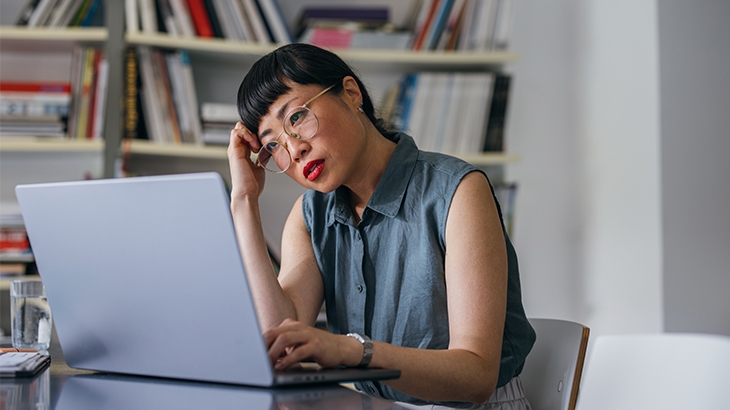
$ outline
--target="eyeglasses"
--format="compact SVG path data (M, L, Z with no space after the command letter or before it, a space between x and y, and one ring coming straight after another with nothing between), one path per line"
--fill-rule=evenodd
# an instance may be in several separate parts
M314 137L318 131L319 121L315 113L308 108L309 104L319 97L323 95L336 85L335 84L326 88L300 106L290 109L284 117L282 132L274 139L266 141L261 141L262 147L257 156L254 162L256 165L275 173L283 173L289 168L292 162L292 158L288 146L282 137L285 134L292 138L300 140L308 140Z

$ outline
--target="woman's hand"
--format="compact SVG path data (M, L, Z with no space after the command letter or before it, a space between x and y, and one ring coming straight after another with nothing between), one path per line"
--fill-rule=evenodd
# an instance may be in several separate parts
M250 159L251 152L258 152L261 148L258 138L246 128L242 122L237 122L230 134L230 140L227 153L231 175L232 190L231 195L232 199L250 197L258 198L263 191L265 179L265 173L264 169L257 166Z
M263 336L269 350L269 355L277 370L285 369L304 361L313 361L323 367L333 367L341 365L350 366L356 366L362 358L362 345L355 339L341 335L335 335L329 332L312 327L291 319L285 319L281 324L264 332Z

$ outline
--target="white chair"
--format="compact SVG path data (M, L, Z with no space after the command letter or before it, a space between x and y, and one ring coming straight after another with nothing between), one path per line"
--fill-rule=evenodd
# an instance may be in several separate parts
M730 337L713 335L665 333L646 335L610 335L598 337L589 354L577 408L581 410L587 410L700 409L705 410L730 408Z
M525 394L534 410L574 410L589 336L589 328L578 323L569 321L554 319L541 319L531 318L530 322L537 333L537 340L528 356L520 377L524 388Z

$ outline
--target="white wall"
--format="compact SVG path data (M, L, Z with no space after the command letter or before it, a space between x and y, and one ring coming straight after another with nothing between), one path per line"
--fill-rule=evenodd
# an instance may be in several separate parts
M659 4L660 59L661 63L662 163L664 216L665 324L667 331L707 332L730 335L730 217L730 74L730 2L713 0L692 1L662 0Z
M653 332L662 331L661 251L658 102L658 70L656 8L654 0L633 1L567 0L544 2L523 0L517 2L512 49L523 57L510 69L516 76L507 133L509 150L522 156L520 163L508 168L508 177L520 182L514 239L521 262L524 300L528 315L535 317L556 317L579 321L591 327L594 335L604 333Z

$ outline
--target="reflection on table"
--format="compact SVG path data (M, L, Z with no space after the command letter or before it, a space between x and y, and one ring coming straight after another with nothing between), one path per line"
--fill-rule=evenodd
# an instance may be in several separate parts
M186 381L146 377L119 375L70 369L63 360L63 356L54 334L50 352L52 359L51 366L33 378L4 379L0 385L0 408L11 410L42 409L54 410L119 409L247 409L257 410L286 409L369 409L378 410L401 409L395 403L362 394L336 384L269 389L225 384Z

